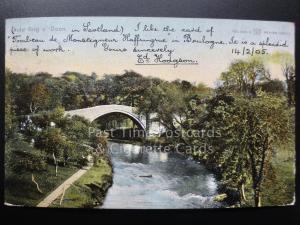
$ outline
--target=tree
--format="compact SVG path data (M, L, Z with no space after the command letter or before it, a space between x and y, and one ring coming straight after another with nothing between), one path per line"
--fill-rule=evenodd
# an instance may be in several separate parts
M289 106L295 105L295 82L296 78L295 73L295 60L291 53L283 52L275 52L269 56L269 60L274 63L276 64L280 64L281 66L282 73L285 79L286 83L286 87L287 101Z
M93 126L93 124L86 119L82 117L77 116L73 116L73 117L67 119L67 125L63 127L66 134L69 138L71 140L74 142L80 142L80 143L84 142L88 142L89 138L89 128Z
M204 98L210 96L210 89L203 84L196 86L187 81L176 80L170 83L165 81L160 80L156 80L150 79L151 83L150 87L146 89L143 95L138 102L138 113L146 114L146 123L149 128L149 115L154 114L156 115L154 120L162 124L167 130L171 132L177 137L174 133L179 133L179 138L173 138L172 140L176 142L179 140L187 143L188 140L181 135L190 129L192 124L192 120L196 118L192 114L194 113L193 106L193 101L200 101Z
M66 166L68 164L68 160L72 158L73 156L75 159L76 143L73 142L69 140L68 140L64 143L63 150L63 166Z
M49 92L47 88L44 84L38 83L39 84L34 84L31 89L30 97L31 99L29 107L30 108L30 112L34 114L39 108L39 110L43 110L47 109L50 101L50 96Z
M223 81L223 88L231 89L238 93L248 96L255 96L257 91L256 84L260 81L267 79L270 75L261 61L257 59L254 59L246 61L242 60L237 60L230 64L229 70L221 74L221 81Z
M57 177L58 171L59 158L63 156L63 153L65 149L69 147L68 142L65 136L60 129L56 128L48 128L44 130L37 136L36 140L35 145L38 149L44 150L49 156L52 156L55 167L55 174Z
M45 79L44 82L49 92L50 97L49 106L48 104L49 109L52 109L59 106L63 104L64 97L65 97L69 90L68 83L65 79L63 79L60 77L50 77L49 75L49 78Z
M11 78L11 71L10 71L6 69L5 74L5 140L9 139L15 131L16 130L15 117L14 106L11 91L11 87L12 83Z
M150 84L149 79L144 78L143 76L133 71L125 71L124 75L118 76L118 77L120 92L121 97L122 95L122 100L123 104L129 105L133 107L137 106L136 105L136 101L142 96L143 96L144 91L148 88Z
M97 88L96 90L97 84L96 86L97 80L96 82L97 75L94 73L90 76L76 72L72 72L68 71L63 74L62 79L62 80L66 81L66 84L67 88L65 88L65 92L63 98L63 104L68 110L77 108L81 108L95 106L97 103Z
M30 113L29 107L30 103L30 90L31 78L25 74L21 74L11 73L9 77L12 82L13 80L13 86L12 83L8 86L11 97L15 105L15 112L16 116L21 115L25 115Z
M252 184L254 204L258 207L261 206L261 187L265 176L270 171L272 155L278 142L282 143L288 140L291 134L291 124L289 112L282 97L268 95L263 92L258 92L256 97L247 98L243 96L225 97L233 99L228 101L217 96L210 101L205 119L208 127L220 128L222 136L218 139L208 140L214 147L214 151L209 154L209 159L217 164L220 168L225 183L235 184L240 190L245 183L249 178Z
M240 137L243 133L238 125L240 121L235 112L234 97L230 95L222 93L210 98L195 102L194 109L192 130L203 131L203 135L198 138L196 137L192 138L191 143L197 146L205 146L204 150L194 152L194 155L204 162L207 166L217 172L221 178L222 184L226 186L226 190L233 190L230 192L239 192L238 199L241 202L241 198L245 201L245 193L244 188L248 178L247 156L243 148L240 144ZM229 197L231 200L232 196Z
M278 142L283 143L287 141L290 138L291 132L290 116L287 110L283 99L279 97L268 96L264 93L260 93L258 97L250 100L246 99L239 99L238 105L238 109L242 126L243 126L243 136L240 140L242 145L245 145L247 154L249 158L249 164L251 168L252 184L254 195L255 206L261 206L261 185L268 168L271 164L270 160Z
M186 109L187 101L184 100L188 93L184 93L176 84L172 84L165 82L157 87L155 91L159 95L155 98L159 101L155 103L157 107L156 110L156 116L158 121L165 127L169 130L175 132L177 128L181 126L186 118Z
M146 118L146 133L149 134L150 120L150 116L152 113L156 113L160 104L163 91L162 91L161 87L157 84L158 85L153 84L152 79L150 85L145 91L143 95L143 96L140 97L137 102L137 113L140 114L144 114Z
M262 82L259 85L258 83L258 88L267 93L276 95L280 96L284 95L285 91L285 89L284 82L277 79L272 79L274 80L269 80Z
M120 91L120 87L118 84L118 79L117 75L104 75L103 79L99 80L97 80L96 85L96 90L98 97L99 103L102 104L111 104L116 103L115 100L115 98L119 95ZM103 98L100 97L103 96Z
M284 67L283 72L285 76L287 85L287 97L289 106L295 105L295 82L296 78L295 73L295 67L291 65Z

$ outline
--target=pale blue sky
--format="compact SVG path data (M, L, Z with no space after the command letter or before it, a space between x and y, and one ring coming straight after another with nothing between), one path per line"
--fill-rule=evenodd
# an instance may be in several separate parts
M209 47L202 44L178 43L169 44L169 49L176 49L173 58L179 57L196 59L198 62L198 66L186 66L180 65L176 68L170 65L164 66L136 66L136 54L131 51L132 47L132 43L119 42L116 44L110 44L114 47L124 47L130 50L125 53L120 53L104 52L101 46L94 48L89 44L79 44L64 43L63 46L71 51L65 53L45 54L41 53L38 57L29 52L10 55L8 50L12 47L21 47L20 44L12 43L11 36L12 27L17 29L24 28L23 36L28 35L43 39L49 39L53 33L59 41L66 37L74 28L78 29L82 29L82 24L90 21L94 27L102 25L112 28L118 25L124 27L124 29L133 34L140 34L145 38L165 38L169 40L176 38L180 40L185 33L180 31L181 28L191 28L200 26L201 30L214 26L213 40L228 40L233 36L240 40L250 40L258 42L267 38L267 35L272 40L287 41L289 47L268 47L268 52L271 53L275 51L287 51L294 55L294 24L286 22L254 21L244 20L198 19L185 18L111 17L46 17L44 18L34 18L12 19L6 20L6 66L15 72L19 72L34 73L43 71L51 73L58 76L67 71L76 71L88 74L95 72L99 75L121 73L125 70L133 70L146 76L150 75L159 77L167 80L182 79L188 80L192 82L202 82L212 87L222 71L226 70L231 62L239 56L231 54L232 45L226 45L209 50ZM167 32L133 32L138 22L144 25L152 23L159 29L168 25L177 31L169 36ZM274 77L283 79L280 70L280 66L270 64L269 67ZM104 35L113 38L121 38L121 34L112 33ZM66 28L65 32L58 31L50 32L51 27L62 28ZM97 38L104 38L103 33L91 34L89 36ZM47 47L55 47L58 45L54 42L43 45ZM77 37L82 37L87 35L83 32L73 34ZM203 34L193 33L194 38L201 39ZM252 34L255 29L260 29L261 33L258 35ZM39 32L28 31L29 28L39 28ZM247 31L252 33L233 33L234 30L241 31ZM31 48L35 47L35 44L26 44L26 47ZM157 44L156 47L161 47L165 44ZM147 47L146 44L140 47ZM241 47L241 44L234 47ZM281 32L276 34L272 32Z

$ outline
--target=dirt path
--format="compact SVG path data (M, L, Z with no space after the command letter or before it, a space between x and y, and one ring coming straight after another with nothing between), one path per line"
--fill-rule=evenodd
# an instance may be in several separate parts
M47 207L65 191L77 180L91 168L91 166L89 166L79 170L70 177L65 181L57 188L51 193L43 200L36 206L39 207Z

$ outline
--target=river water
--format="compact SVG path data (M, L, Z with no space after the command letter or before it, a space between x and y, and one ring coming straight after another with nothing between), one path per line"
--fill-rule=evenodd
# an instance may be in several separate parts
M138 145L109 142L110 156L113 164L114 174L112 187L108 191L106 198L101 208L129 208L138 209L142 208L147 209L196 208L213 208L222 207L221 203L213 201L213 197L217 194L217 183L213 174L206 170L204 166L178 153L168 153L164 152L150 151ZM153 177L140 177L151 175Z

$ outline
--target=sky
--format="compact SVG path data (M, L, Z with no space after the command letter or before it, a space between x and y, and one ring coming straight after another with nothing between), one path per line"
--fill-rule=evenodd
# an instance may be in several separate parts
M227 70L231 62L236 59L248 59L252 56L232 54L232 49L252 48L250 41L257 43L268 38L270 42L288 43L286 47L266 47L268 54L284 51L294 55L294 24L287 22L215 19L173 18L127 17L45 17L41 18L22 18L6 20L6 55L6 67L15 72L33 74L39 72L47 72L59 76L67 71L74 71L89 74L95 72L100 78L105 74L121 74L126 70L133 70L145 76L152 76L171 81L176 79L187 80L194 83L203 83L209 86L213 87L222 72ZM138 34L145 39L155 38L167 40L168 49L173 49L172 59L179 58L196 60L198 65L179 65L175 68L171 65L137 65L137 53L131 52L134 47L133 42L122 42L123 34L130 33L131 37ZM110 38L115 38L118 43L108 43L111 48L127 48L126 53L104 51L100 43L97 47L87 43L79 43L63 42L69 33L79 39L86 37L99 39ZM208 45L196 43L192 44L182 42L184 34L191 34L193 39L200 40L204 34L207 40L223 41L227 43L233 37L240 43L233 45L217 45L211 49ZM41 48L56 48L61 45L65 52L47 53L41 52L38 57L32 51L22 52L10 52L11 49L21 48L34 49L38 43ZM118 26L119 29L123 28L123 32L83 32L83 24L90 22L91 28L101 26L112 29ZM273 78L283 79L280 65L269 63L267 65L271 72ZM13 41L13 36L19 40L23 40L27 37L44 40L44 43L20 42ZM140 29L151 24L159 31L135 31L139 22ZM182 28L197 28L200 27L201 33L181 31ZM150 48L149 43L139 43L138 49ZM175 32L162 31L165 26L173 27ZM156 43L153 49L164 47L165 43ZM52 36L57 39L56 43L48 41ZM212 36L207 31L213 26ZM180 40L180 43L170 43L175 39ZM246 40L248 44L241 45L240 42ZM262 49L257 44L254 49ZM75 28L80 32L71 32ZM153 52L149 57L153 60ZM165 53L164 57L169 58Z

